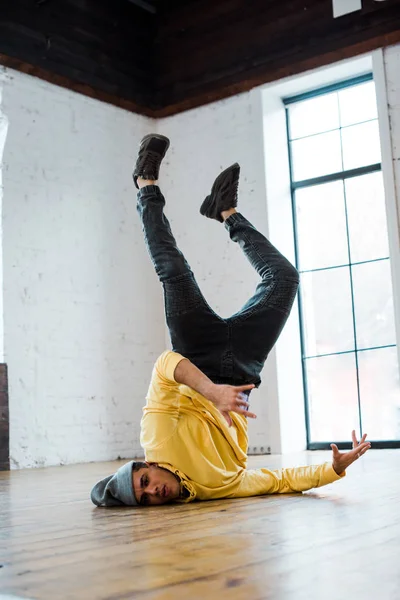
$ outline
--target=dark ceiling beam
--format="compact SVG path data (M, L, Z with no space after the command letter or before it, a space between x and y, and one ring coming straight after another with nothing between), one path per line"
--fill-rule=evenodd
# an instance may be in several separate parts
M363 0L363 10L335 19L333 17L331 0L290 0L278 2L263 0L252 0L252 10L248 10L247 3L236 0L223 0L217 3L212 0L202 0L182 8L178 12L171 11L162 16L158 34L156 55L159 61L159 78L157 87L162 116L172 114L248 90L253 87L360 54L383 46L400 42L400 0L387 0L383 3L372 0Z
M57 74L20 60L8 56L0 53L0 65L11 68L15 70L38 78L63 88L123 109L141 115L154 118L156 114L155 110L149 107L144 103L139 104L133 100L122 97L99 89L87 84L76 81L64 76Z
M130 2L150 13L155 14L157 13L157 10L155 6L144 0L127 0Z
M0 5L0 63L86 95L150 117L163 117L247 91L254 87L393 44L400 43L400 0L363 0L363 10L334 19L332 15L332 0L252 0L251 4L243 0L130 0L49 0L38 4L38 0L4 0ZM148 5L146 11L138 3ZM149 6L158 11L149 13Z
M400 43L400 30L381 35L362 42L305 59L283 66L278 66L267 73L263 72L248 72L247 76L238 82L234 83L230 82L228 77L220 82L218 87L210 86L205 90L185 99L167 105L152 112L151 117L156 118L163 118L193 109L243 93L247 92L254 88L288 77L298 75L314 69L330 65L336 62L368 53L380 48Z
M156 34L155 20L144 11L126 0L54 0L38 5L35 0L4 0L0 5L0 50L3 64L69 88L100 99L115 98L113 104L129 106L136 112L147 113L152 107L152 100L155 96L155 65L153 40Z

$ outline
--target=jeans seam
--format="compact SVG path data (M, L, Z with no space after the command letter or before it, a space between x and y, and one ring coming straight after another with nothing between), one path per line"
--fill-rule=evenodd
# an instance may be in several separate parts
M232 340L232 329L233 325L228 319L227 324L227 333L226 350L222 354L220 360L220 367L219 369L221 377L233 377L234 361L234 356ZM226 355L229 359L226 364L227 364L228 371L232 371L226 376L225 373L224 358Z
M201 301L200 301L194 305L190 308L174 312L170 312L165 309L165 313L168 319L169 318L174 318L190 313L194 311L201 305Z
M188 278L194 280L194 276L192 271L191 270L184 273L170 277L162 281L164 282L161 283L174 283L186 278Z
M177 282L186 278L191 279L193 282L194 280L193 274L189 277L187 276L190 274L185 274L174 277L162 282L164 290L164 306L165 314L167 318L173 318L181 316L192 312L196 310L202 303L202 298L198 297L189 308L181 310L177 309L173 311L167 309L167 295L166 284L171 282ZM193 285L196 286L196 284Z
M267 264L267 262L264 256L260 253L259 248L256 242L252 241L249 237L245 231L243 234L242 234L246 241L253 249L257 255L260 260ZM261 277L262 281L266 281L267 279L268 278ZM275 271L274 274L275 274L279 271Z
M286 315L290 313L290 309L286 310L272 304L272 302L269 306L269 301L271 297L277 286L278 282L283 282L285 281L297 284L298 286L298 279L286 277L283 279L276 280L271 282L271 289L269 293L254 307L248 310L245 316L239 313L235 318L231 318L232 323L243 321L257 313L257 311L265 308L269 308L278 312ZM279 272L277 270L277 275Z
M271 281L271 289L269 293L253 308L249 310L245 316L239 314L231 321L234 323L240 321L244 321L248 318L254 315L257 311L262 309L266 307L267 303L273 292L276 288L276 276L280 270L274 272L273 276L269 278ZM247 243L252 247L254 251L257 255L260 260L266 263L266 260L260 252L256 242L252 241L248 236L246 232L243 232L243 237ZM265 282L269 281L267 277L262 277L260 281Z
M164 294L164 307L166 316L171 318L178 317L181 315L188 314L202 305L207 309L212 316L223 322L227 321L214 311L209 304L201 291L195 279L193 272L191 271L167 279L161 282L163 286ZM196 289L198 293L197 301L189 308L185 310L178 310L173 312L167 311L167 295L166 284L170 283L174 284L186 278L191 281L193 285L193 289Z
M256 306L247 310L245 315L241 313L237 314L235 317L231 317L232 325L236 322L244 321L258 312L258 311L267 307L268 301L276 287L276 282L272 282L270 293L266 294L264 298L258 302Z
M251 245L260 260L267 264L265 257L261 254L257 242L251 240L245 230L242 235L246 240L249 245ZM232 223L228 223L228 228L230 233L230 229L234 224L241 223L244 217L238 213L230 216L227 220L232 219ZM296 278L286 277L283 279L290 281L296 281ZM278 269L275 271L273 271L275 277L283 269ZM291 265L294 269L296 268L292 265ZM263 277L262 280L266 280Z

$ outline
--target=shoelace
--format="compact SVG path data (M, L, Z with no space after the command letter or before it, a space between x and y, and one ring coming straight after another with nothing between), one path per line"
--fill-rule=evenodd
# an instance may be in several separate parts
M156 152L149 150L146 153L145 161L144 165L147 174L151 174L156 176L158 173L158 169L160 164L161 156Z
M229 195L227 196L232 195L233 200L237 202L238 194L238 181L235 181L232 177L228 177L223 180L220 188L219 193L224 196Z

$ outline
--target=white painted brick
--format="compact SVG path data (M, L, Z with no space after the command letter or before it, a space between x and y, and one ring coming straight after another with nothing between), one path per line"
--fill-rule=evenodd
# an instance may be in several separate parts
M163 307L161 290L147 255L135 206L135 191L131 177L132 165L140 138L155 126L154 122L10 70L2 70L2 111L9 122L3 166L4 335L5 359L9 366L11 429L11 458L14 466L23 467L102 460L140 455L139 432L141 412L154 360L165 347Z

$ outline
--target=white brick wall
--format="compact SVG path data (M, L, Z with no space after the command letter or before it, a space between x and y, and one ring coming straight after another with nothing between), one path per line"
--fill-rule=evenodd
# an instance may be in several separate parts
M0 85L3 89L2 111L9 121L3 168L4 341L6 361L9 367L11 430L11 460L13 466L24 467L103 460L140 454L139 423L152 366L156 357L165 347L162 300L159 285L146 253L135 205L135 194L131 176L132 163L139 140L155 124L146 119L9 70L2 70Z

